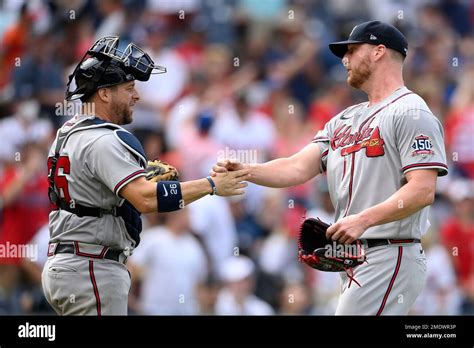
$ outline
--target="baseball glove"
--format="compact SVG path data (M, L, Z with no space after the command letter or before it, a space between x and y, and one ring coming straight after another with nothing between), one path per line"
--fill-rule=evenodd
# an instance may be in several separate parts
M167 163L157 159L153 161L149 161L145 170L146 174L146 180L153 182L166 181L176 181L179 179L179 175L178 171L174 167Z
M298 237L298 255L299 261L304 263L318 270L330 272L338 272L350 270L352 274L352 268L353 268L363 263L367 259L359 241L352 244L340 244L326 238L326 231L330 226L319 219L309 218L302 223Z

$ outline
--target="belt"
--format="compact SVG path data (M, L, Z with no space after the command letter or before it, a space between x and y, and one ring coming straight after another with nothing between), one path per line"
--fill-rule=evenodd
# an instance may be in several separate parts
M371 248L380 246L396 244L415 243L421 243L421 239L364 239L360 240L362 244L367 246L367 248Z
M66 243L62 243L58 243L56 247L53 250L51 247L54 244L50 244L50 249L53 252L48 252L48 257L57 254L63 253L70 254L74 254L80 256L98 259L107 259L119 262L125 263L127 258L126 256L120 260L120 256L123 252L122 250L110 249L104 246L100 254L93 254L81 252L77 242L72 242Z
M114 207L110 210L97 207L90 207L86 206L76 203L73 208L63 200L61 199L58 204L59 209L65 210L74 214L80 217L88 216L101 218L101 216L109 214L115 216L120 216L117 207Z

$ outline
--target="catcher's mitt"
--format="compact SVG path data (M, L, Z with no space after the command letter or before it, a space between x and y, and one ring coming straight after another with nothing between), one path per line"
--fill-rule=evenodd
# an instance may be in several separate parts
M302 223L298 238L298 255L299 261L304 263L318 270L330 272L337 272L346 271L349 277L358 284L352 276L352 269L365 261L366 257L363 249L358 241L352 244L340 244L326 238L326 230L331 226L318 219L308 218Z
M174 167L167 163L159 160L155 160L153 161L149 161L146 170L145 168L146 174L146 180L153 182L166 181L176 181L179 179L179 175L178 171Z

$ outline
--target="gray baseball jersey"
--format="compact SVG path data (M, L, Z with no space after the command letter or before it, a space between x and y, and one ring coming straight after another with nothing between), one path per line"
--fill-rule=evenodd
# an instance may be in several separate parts
M59 177L64 176L65 180L56 180L56 185L60 191L61 196L68 202L73 202L86 206L109 209L122 204L123 200L119 194L121 189L129 182L145 174L135 152L115 134L114 130L108 129L100 125L91 125L89 129L72 133L60 152L60 157L58 161L58 171ZM128 234L123 220L110 214L98 218L88 216L80 217L65 210L53 210L49 217L51 242L66 241L74 241L105 246L115 249L133 249L135 242ZM80 127L80 123L87 119L93 119L93 117L77 116L65 123L58 133L65 132L74 127ZM49 151L49 156L53 156L56 145L57 138ZM117 129L129 133L120 127L113 125Z
M447 171L442 126L421 97L402 86L381 102L371 106L366 102L348 108L331 119L322 130L317 133L313 141L319 145L321 152L320 171L327 171L330 195L336 211L335 221L352 214L356 214L387 199L403 186L406 182L404 175L411 170L422 169L437 169L439 176L446 175ZM418 238L428 229L428 215L429 207L425 207L407 218L367 229L360 238L391 238L395 239Z

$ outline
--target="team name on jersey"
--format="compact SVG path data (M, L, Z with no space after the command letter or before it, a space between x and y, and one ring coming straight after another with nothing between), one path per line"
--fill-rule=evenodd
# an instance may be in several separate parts
M359 130L353 133L352 132L352 125L343 124L334 130L334 135L331 139L331 147L333 151L341 148L341 156L346 156L366 148L366 153L367 157L376 157L384 155L384 142L380 135L380 131L378 127L370 127L372 122L375 118L375 115L367 119L359 126Z

